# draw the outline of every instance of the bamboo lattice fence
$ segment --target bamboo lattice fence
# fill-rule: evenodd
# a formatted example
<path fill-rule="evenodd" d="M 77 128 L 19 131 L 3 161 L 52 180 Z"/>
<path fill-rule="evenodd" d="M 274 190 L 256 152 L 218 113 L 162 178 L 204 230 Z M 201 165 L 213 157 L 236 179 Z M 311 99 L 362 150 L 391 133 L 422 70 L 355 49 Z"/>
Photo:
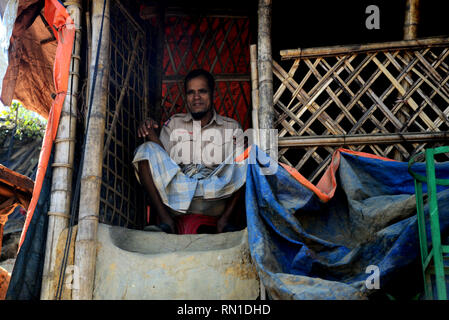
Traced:
<path fill-rule="evenodd" d="M 143 190 L 136 180 L 132 163 L 134 151 L 143 141 L 139 141 L 137 135 L 137 129 L 147 112 L 148 90 L 147 76 L 148 62 L 146 48 L 151 47 L 147 42 L 148 38 L 144 31 L 118 1 L 111 1 L 110 20 L 111 18 L 110 31 L 111 38 L 110 45 L 110 67 L 108 99 L 106 118 L 105 143 L 103 155 L 103 165 L 99 222 L 128 227 L 139 227 L 143 225 L 145 206 L 145 195 Z"/>
<path fill-rule="evenodd" d="M 449 140 L 449 112 L 449 38 L 428 38 L 418 40 L 350 46 L 339 46 L 281 51 L 281 63 L 273 62 L 275 128 L 279 129 L 279 160 L 295 168 L 311 181 L 316 181 L 330 161 L 333 152 L 338 146 L 404 161 L 427 145 Z"/>
<path fill-rule="evenodd" d="M 165 120 L 175 113 L 186 112 L 183 84 L 184 76 L 193 69 L 202 68 L 212 73 L 216 78 L 215 107 L 219 114 L 236 119 L 244 128 L 248 128 L 250 124 L 250 75 L 249 51 L 250 37 L 249 18 L 241 16 L 192 15 L 192 16 L 178 15 L 165 16 L 164 46 L 163 51 L 161 121 Z"/>
<path fill-rule="evenodd" d="M 194 68 L 203 68 L 212 72 L 216 80 L 215 107 L 220 114 L 236 119 L 245 129 L 250 126 L 251 95 L 249 52 L 250 34 L 248 17 L 242 16 L 209 15 L 205 14 L 193 15 L 171 14 L 164 16 L 162 25 L 158 20 L 137 21 L 118 0 L 111 0 L 110 17 L 110 63 L 108 96 L 100 198 L 99 222 L 108 224 L 133 228 L 139 228 L 145 224 L 146 200 L 145 192 L 136 179 L 131 162 L 135 149 L 144 141 L 137 138 L 137 129 L 142 120 L 149 116 L 163 122 L 175 113 L 186 112 L 183 82 L 184 76 Z M 84 100 L 80 109 L 81 117 L 86 123 L 88 95 L 84 86 Z M 88 47 L 96 45 L 88 40 Z M 90 61 L 96 57 L 87 57 Z"/>

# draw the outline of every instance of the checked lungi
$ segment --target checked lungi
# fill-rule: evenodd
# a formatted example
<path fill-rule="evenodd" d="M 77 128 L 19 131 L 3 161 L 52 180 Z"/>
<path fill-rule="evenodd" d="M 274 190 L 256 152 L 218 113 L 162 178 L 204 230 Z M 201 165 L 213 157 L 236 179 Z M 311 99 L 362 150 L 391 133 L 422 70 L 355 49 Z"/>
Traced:
<path fill-rule="evenodd" d="M 190 164 L 182 167 L 176 163 L 160 145 L 152 142 L 146 142 L 136 149 L 133 161 L 137 178 L 139 181 L 138 168 L 138 162 L 145 160 L 149 162 L 151 172 L 154 183 L 164 204 L 170 208 L 172 213 L 177 214 L 198 213 L 208 215 L 219 215 L 224 208 L 225 200 L 242 187 L 246 181 L 247 161 L 235 162 L 235 154 L 230 154 L 227 159 L 213 170 L 201 164 Z"/>

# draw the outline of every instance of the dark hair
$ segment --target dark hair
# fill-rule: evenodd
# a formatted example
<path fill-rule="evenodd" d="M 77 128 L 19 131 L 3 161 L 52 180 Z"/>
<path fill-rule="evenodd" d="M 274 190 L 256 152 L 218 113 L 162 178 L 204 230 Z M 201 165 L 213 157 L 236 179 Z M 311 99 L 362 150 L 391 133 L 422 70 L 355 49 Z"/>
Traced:
<path fill-rule="evenodd" d="M 184 80 L 184 87 L 185 93 L 187 90 L 187 83 L 191 80 L 198 77 L 203 77 L 206 79 L 209 89 L 210 90 L 211 98 L 213 98 L 214 89 L 215 85 L 215 80 L 211 73 L 203 69 L 194 69 L 187 74 Z"/>

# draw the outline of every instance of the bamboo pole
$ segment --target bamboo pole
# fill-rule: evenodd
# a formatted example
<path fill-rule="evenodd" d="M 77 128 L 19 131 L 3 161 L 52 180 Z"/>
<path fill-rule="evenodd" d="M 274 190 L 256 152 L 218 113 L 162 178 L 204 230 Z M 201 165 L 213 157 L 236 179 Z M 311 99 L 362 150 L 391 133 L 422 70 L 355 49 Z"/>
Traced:
<path fill-rule="evenodd" d="M 406 5 L 406 11 L 404 25 L 404 40 L 410 40 L 415 39 L 417 38 L 417 34 L 419 19 L 419 0 L 407 0 Z"/>
<path fill-rule="evenodd" d="M 419 16 L 419 12 L 418 8 L 419 4 L 419 0 L 406 0 L 406 6 L 404 24 L 404 40 L 415 40 L 417 37 L 417 31 Z M 397 113 L 398 120 L 402 123 L 407 123 L 407 118 L 406 114 L 410 114 L 410 107 L 407 105 L 415 102 L 411 99 L 408 99 L 408 102 L 403 104 L 401 108 L 401 112 Z M 399 90 L 398 99 L 402 99 L 406 92 L 409 90 L 410 86 L 405 77 L 400 84 L 404 91 Z M 396 160 L 402 160 L 402 156 L 398 149 L 396 150 L 393 157 Z M 409 56 L 404 55 L 404 60 L 407 65 L 410 60 Z"/>
<path fill-rule="evenodd" d="M 106 110 L 108 93 L 109 59 L 110 21 L 108 0 L 93 0 L 92 5 L 92 50 L 90 72 L 94 74 L 98 47 L 99 53 L 96 81 L 94 75 L 88 90 L 93 94 L 90 115 L 88 122 L 87 133 L 84 153 L 85 155 L 82 167 L 78 227 L 75 245 L 75 262 L 79 275 L 79 288 L 73 288 L 72 293 L 73 299 L 78 300 L 92 299 L 94 282 L 96 255 L 96 248 L 102 168 L 102 155 L 104 140 Z M 104 8 L 104 19 L 103 26 L 101 29 L 103 14 Z M 102 38 L 100 43 L 100 33 Z"/>
<path fill-rule="evenodd" d="M 429 46 L 427 47 L 438 46 L 449 46 L 449 37 L 431 37 L 427 38 L 423 38 L 411 40 L 404 40 L 387 42 L 364 44 L 342 45 L 323 47 L 317 47 L 302 49 L 301 48 L 295 49 L 280 50 L 281 59 L 284 60 L 302 58 L 323 57 L 339 55 L 352 54 L 363 52 L 367 52 L 383 50 L 383 51 L 390 50 L 401 50 L 414 49 Z"/>
<path fill-rule="evenodd" d="M 149 70 L 151 67 L 149 62 L 145 64 L 144 65 L 144 71 L 143 88 L 144 92 L 143 105 L 141 111 L 141 120 L 146 119 L 147 115 L 149 114 L 150 104 L 150 74 L 151 74 Z M 144 35 L 144 47 L 143 60 L 144 58 L 146 62 L 150 60 L 152 42 L 148 43 L 146 35 Z"/>
<path fill-rule="evenodd" d="M 157 7 L 157 34 L 156 51 L 155 82 L 155 106 L 151 115 L 158 123 L 162 117 L 162 92 L 163 70 L 163 58 L 164 54 L 165 34 L 165 7 L 162 2 L 158 2 Z M 146 114 L 145 117 L 146 117 L 150 114 Z"/>
<path fill-rule="evenodd" d="M 259 125 L 258 113 L 259 111 L 259 96 L 258 83 L 257 60 L 257 45 L 250 45 L 251 76 L 252 94 L 252 123 L 254 131 L 254 136 L 253 138 L 256 145 L 260 146 L 259 131 L 258 133 Z"/>
<path fill-rule="evenodd" d="M 218 75 L 214 75 L 215 81 L 216 82 L 225 82 L 234 81 L 238 82 L 243 81 L 251 81 L 251 74 L 216 74 Z M 162 83 L 167 84 L 174 83 L 178 83 L 182 85 L 183 87 L 183 84 L 185 76 L 183 75 L 168 75 L 163 77 L 162 78 Z"/>
<path fill-rule="evenodd" d="M 279 148 L 304 147 L 329 146 L 359 145 L 380 144 L 392 144 L 408 142 L 409 143 L 420 143 L 442 141 L 447 141 L 449 138 L 449 131 L 443 132 L 433 132 L 411 133 L 374 134 L 352 135 L 339 135 L 323 137 L 324 136 L 307 136 L 287 137 L 279 138 L 278 141 Z"/>
<path fill-rule="evenodd" d="M 273 82 L 272 61 L 271 38 L 271 0 L 259 0 L 258 19 L 258 58 L 257 56 L 258 64 L 259 109 L 258 116 L 260 129 L 273 129 Z M 269 151 L 269 137 L 266 130 L 259 133 L 260 145 L 261 149 L 266 152 L 272 154 Z"/>
<path fill-rule="evenodd" d="M 69 224 L 72 187 L 72 183 L 77 115 L 77 99 L 79 79 L 80 49 L 81 47 L 81 0 L 71 0 L 66 9 L 75 23 L 75 39 L 70 68 L 68 91 L 66 95 L 62 109 L 60 121 L 55 141 L 55 148 L 52 181 L 52 189 L 51 189 L 46 247 L 43 274 L 41 293 L 41 299 L 46 300 L 53 299 L 55 295 L 54 284 L 54 274 L 57 272 L 55 263 L 57 259 L 57 252 L 56 247 L 58 239 L 61 233 Z"/>
<path fill-rule="evenodd" d="M 90 96 L 89 87 L 91 80 L 91 76 L 88 70 L 91 63 L 91 56 L 92 48 L 91 50 L 92 40 L 92 33 L 91 22 L 90 11 L 87 11 L 85 17 L 86 17 L 87 39 L 87 83 L 86 96 L 85 101 L 86 101 L 84 110 L 83 110 L 84 118 L 83 125 L 84 130 L 86 125 L 87 119 L 86 120 L 87 115 L 87 105 L 90 100 Z M 90 8 L 87 9 L 90 10 Z"/>

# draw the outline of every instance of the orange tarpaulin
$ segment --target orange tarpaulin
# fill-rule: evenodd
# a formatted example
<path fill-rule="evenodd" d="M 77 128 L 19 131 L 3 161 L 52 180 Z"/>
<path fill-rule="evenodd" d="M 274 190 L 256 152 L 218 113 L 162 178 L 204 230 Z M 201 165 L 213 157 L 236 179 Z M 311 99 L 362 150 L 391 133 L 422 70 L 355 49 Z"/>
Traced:
<path fill-rule="evenodd" d="M 390 159 L 366 153 L 351 150 L 342 148 L 339 148 L 333 152 L 331 163 L 319 181 L 316 186 L 314 185 L 297 171 L 296 169 L 289 166 L 283 163 L 280 163 L 291 175 L 303 185 L 315 193 L 320 200 L 324 202 L 328 202 L 334 195 L 337 186 L 335 174 L 340 164 L 340 152 L 343 152 L 370 158 L 379 159 L 389 161 L 396 161 L 391 159 Z"/>
<path fill-rule="evenodd" d="M 279 162 L 279 164 L 299 182 L 307 188 L 316 194 L 317 197 L 324 203 L 328 202 L 334 195 L 337 186 L 336 177 L 336 173 L 340 164 L 340 153 L 342 152 L 361 156 L 365 158 L 379 159 L 386 161 L 397 161 L 395 160 L 362 152 L 355 151 L 343 148 L 338 148 L 333 153 L 331 162 L 316 185 L 315 185 L 304 177 L 298 170 L 284 163 Z M 235 162 L 241 162 L 248 158 L 252 147 L 250 145 L 245 151 L 234 159 Z"/>
<path fill-rule="evenodd" d="M 19 249 L 23 242 L 29 225 L 38 201 L 43 181 L 48 164 L 54 139 L 55 139 L 58 127 L 62 106 L 67 92 L 69 72 L 75 33 L 75 26 L 73 21 L 64 7 L 56 0 L 45 0 L 44 15 L 47 22 L 51 26 L 58 43 L 54 63 L 53 73 L 56 96 L 51 107 L 41 151 L 32 198 L 28 209 L 26 218 L 19 245 Z"/>

